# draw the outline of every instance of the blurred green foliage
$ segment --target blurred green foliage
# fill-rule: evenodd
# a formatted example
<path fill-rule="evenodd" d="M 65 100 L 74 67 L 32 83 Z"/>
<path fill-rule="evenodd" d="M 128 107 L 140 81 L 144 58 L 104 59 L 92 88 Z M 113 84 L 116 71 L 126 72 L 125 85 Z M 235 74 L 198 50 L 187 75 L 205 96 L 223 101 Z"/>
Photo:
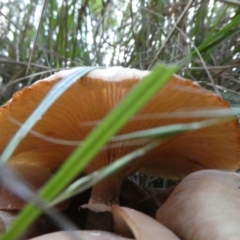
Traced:
<path fill-rule="evenodd" d="M 216 1 L 196 0 L 188 7 L 190 1 L 168 0 L 164 1 L 154 0 L 127 1 L 107 0 L 71 0 L 45 1 L 45 5 L 40 0 L 13 0 L 7 1 L 3 0 L 0 4 L 0 77 L 1 89 L 0 94 L 2 103 L 9 99 L 15 91 L 46 75 L 30 75 L 44 71 L 81 65 L 88 66 L 104 66 L 119 65 L 143 69 L 151 68 L 158 60 L 167 63 L 172 63 L 188 57 L 186 64 L 181 73 L 185 77 L 198 81 L 206 87 L 212 88 L 213 82 L 209 81 L 209 77 L 206 71 L 206 67 L 223 97 L 235 103 L 239 101 L 240 30 L 240 14 L 238 1 Z M 202 59 L 196 54 L 189 56 L 196 48 L 200 49 Z M 176 26 L 178 20 L 187 6 L 187 11 L 183 16 L 183 20 Z M 174 28 L 174 33 L 166 42 L 166 38 Z M 26 78 L 27 65 L 30 60 L 30 62 L 30 67 Z M 40 22 L 41 11 L 43 11 L 43 16 Z M 32 50 L 33 52 L 31 62 L 30 55 Z M 160 47 L 164 48 L 159 52 Z M 231 24 L 235 18 L 235 23 Z M 207 43 L 207 47 L 202 48 Z M 35 41 L 37 30 L 38 34 Z"/>

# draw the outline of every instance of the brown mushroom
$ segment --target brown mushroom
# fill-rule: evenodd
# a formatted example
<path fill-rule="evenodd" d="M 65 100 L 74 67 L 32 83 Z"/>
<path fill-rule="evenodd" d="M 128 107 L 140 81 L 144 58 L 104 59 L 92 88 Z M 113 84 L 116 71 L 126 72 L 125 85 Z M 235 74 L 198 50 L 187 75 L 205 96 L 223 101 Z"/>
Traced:
<path fill-rule="evenodd" d="M 218 171 L 219 170 L 203 170 L 191 174 L 182 180 L 182 181 L 176 188 L 163 206 L 157 211 L 156 218 L 158 221 L 166 226 L 182 239 L 189 240 L 195 239 L 202 240 L 209 240 L 216 239 L 220 240 L 233 239 L 239 239 L 240 233 L 239 225 L 240 221 L 239 198 L 240 200 L 240 176 L 238 173 Z"/>
<path fill-rule="evenodd" d="M 76 146 L 61 144 L 51 140 L 83 141 L 93 127 L 90 123 L 102 120 L 130 90 L 135 84 L 150 73 L 146 71 L 117 67 L 95 70 L 80 79 L 57 100 L 35 125 L 32 132 L 27 135 L 21 142 L 10 159 L 10 164 L 20 163 L 27 165 L 35 164 L 52 171 L 58 168 L 70 154 Z M 158 176 L 180 178 L 194 171 L 209 168 L 236 170 L 239 164 L 239 135 L 237 118 L 223 124 L 184 134 L 173 139 L 163 144 L 145 156 L 136 160 L 117 173 L 93 187 L 90 203 L 103 203 L 109 206 L 118 203 L 118 197 L 122 180 L 140 169 Z M 179 117 L 163 115 L 157 118 L 152 118 L 154 114 L 174 113 L 178 111 L 185 111 L 211 109 L 229 109 L 230 105 L 211 92 L 202 88 L 193 82 L 174 75 L 171 79 L 138 114 L 135 119 L 129 122 L 119 133 L 120 134 L 177 123 L 186 123 L 209 118 L 207 117 L 193 117 L 189 116 Z M 61 71 L 32 85 L 16 93 L 6 105 L 0 108 L 0 123 L 1 129 L 0 148 L 1 153 L 21 124 L 25 121 L 55 84 L 61 79 L 80 68 Z M 117 148 L 113 148 L 109 144 L 87 167 L 84 173 L 90 173 L 112 162 L 118 158 L 141 146 L 142 144 L 122 144 Z"/>

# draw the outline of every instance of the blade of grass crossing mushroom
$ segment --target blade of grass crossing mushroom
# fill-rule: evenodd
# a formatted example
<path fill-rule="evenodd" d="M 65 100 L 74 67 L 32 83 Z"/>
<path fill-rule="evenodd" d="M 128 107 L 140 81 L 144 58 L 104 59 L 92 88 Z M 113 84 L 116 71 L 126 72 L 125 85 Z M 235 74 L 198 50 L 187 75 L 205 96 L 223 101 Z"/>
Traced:
<path fill-rule="evenodd" d="M 59 81 L 48 94 L 41 103 L 31 115 L 25 122 L 18 131 L 5 149 L 0 157 L 0 163 L 6 163 L 20 142 L 26 135 L 36 123 L 44 114 L 48 109 L 58 98 L 61 94 L 65 91 L 75 82 L 83 76 L 89 72 L 100 67 L 85 67 L 81 69 L 80 69 Z"/>
<path fill-rule="evenodd" d="M 61 194 L 50 203 L 49 206 L 53 206 L 58 203 L 75 195 L 82 192 L 87 189 L 93 186 L 93 185 L 106 178 L 126 165 L 138 157 L 142 156 L 142 155 L 146 154 L 146 152 L 154 148 L 160 144 L 162 142 L 158 141 L 155 141 L 151 143 L 128 154 L 116 160 L 108 166 L 100 169 L 88 175 L 77 180 L 73 183 Z"/>
<path fill-rule="evenodd" d="M 94 158 L 101 149 L 119 129 L 124 126 L 137 111 L 158 91 L 161 86 L 163 86 L 177 69 L 176 67 L 169 68 L 169 69 L 162 66 L 158 66 L 145 80 L 139 82 L 132 90 L 128 96 L 121 101 L 117 108 L 114 109 L 104 120 L 99 127 L 94 129 L 89 135 L 79 148 L 74 151 L 68 160 L 64 163 L 62 168 L 58 172 L 52 180 L 52 185 L 55 181 L 55 184 L 51 186 L 50 184 L 43 189 L 42 193 L 44 196 L 48 195 L 48 199 L 50 200 L 58 194 L 74 177 L 78 175 L 81 170 L 88 164 L 90 160 Z"/>
<path fill-rule="evenodd" d="M 234 117 L 226 117 L 222 116 L 222 118 L 216 118 L 202 121 L 183 124 L 174 124 L 156 128 L 129 133 L 130 134 L 119 135 L 115 137 L 113 137 L 112 141 L 119 141 L 130 140 L 140 138 L 155 138 L 155 139 L 173 136 L 177 134 L 180 134 L 184 132 L 189 131 L 197 130 L 202 128 L 207 127 L 228 121 Z"/>
<path fill-rule="evenodd" d="M 168 68 L 160 65 L 155 68 L 149 76 L 145 78 L 145 80 L 139 82 L 119 104 L 105 119 L 100 126 L 99 126 L 92 131 L 80 147 L 75 150 L 55 175 L 44 187 L 39 194 L 44 200 L 49 201 L 53 200 L 80 172 L 100 150 L 109 139 L 139 110 L 169 79 L 178 69 L 176 65 Z M 30 204 L 22 210 L 19 216 L 13 224 L 11 229 L 3 235 L 2 239 L 5 240 L 10 239 L 14 239 L 26 229 L 36 218 L 40 214 L 40 210 L 32 204 Z"/>
<path fill-rule="evenodd" d="M 118 170 L 138 157 L 144 155 L 148 151 L 154 148 L 170 138 L 179 134 L 189 131 L 197 130 L 203 128 L 222 123 L 225 121 L 229 121 L 229 117 L 222 119 L 215 119 L 205 120 L 200 122 L 196 122 L 183 124 L 175 124 L 167 126 L 140 131 L 129 134 L 120 135 L 113 139 L 116 140 L 129 140 L 139 138 L 153 138 L 157 141 L 151 142 L 151 143 L 128 154 L 115 161 L 108 166 L 100 169 L 78 180 L 73 183 L 61 194 L 53 201 L 49 204 L 52 206 L 81 192 L 91 187 L 98 182 L 109 176 Z"/>
<path fill-rule="evenodd" d="M 238 107 L 234 107 L 234 103 L 231 109 L 222 108 L 218 109 L 212 109 L 192 110 L 185 111 L 183 110 L 178 110 L 174 112 L 163 112 L 159 113 L 143 114 L 139 114 L 132 119 L 132 121 L 145 120 L 155 119 L 166 118 L 170 118 L 174 117 L 181 118 L 185 118 L 187 114 L 188 118 L 202 117 L 215 118 L 220 117 L 235 116 L 240 115 L 240 111 Z M 90 121 L 83 123 L 86 126 L 95 126 L 100 124 L 99 120 L 95 121 Z M 70 144 L 74 145 L 81 144 L 81 142 L 77 141 L 72 141 L 72 143 L 69 142 L 69 146 Z M 57 140 L 57 139 L 48 137 L 48 139 L 53 141 Z M 42 135 L 33 131 L 32 132 L 32 133 L 41 136 L 44 136 Z M 61 141 L 64 141 L 58 139 L 61 144 L 60 140 Z"/>

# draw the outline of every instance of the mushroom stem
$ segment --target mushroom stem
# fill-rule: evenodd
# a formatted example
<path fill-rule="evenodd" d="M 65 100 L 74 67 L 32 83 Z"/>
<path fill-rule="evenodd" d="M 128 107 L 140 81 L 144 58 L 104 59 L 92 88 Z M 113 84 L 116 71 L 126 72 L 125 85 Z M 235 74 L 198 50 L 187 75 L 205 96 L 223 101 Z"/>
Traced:
<path fill-rule="evenodd" d="M 111 207 L 113 205 L 118 205 L 119 201 L 120 187 L 121 189 L 122 182 L 119 178 L 119 175 L 118 177 L 114 176 L 114 177 L 109 178 L 102 181 L 98 183 L 92 188 L 91 197 L 89 201 L 89 204 L 104 204 Z"/>
<path fill-rule="evenodd" d="M 84 206 L 88 209 L 88 216 L 86 224 L 85 229 L 90 230 L 101 230 L 106 231 L 113 232 L 113 219 L 111 211 L 111 206 L 119 204 L 119 197 L 122 180 L 119 176 L 113 176 L 98 183 L 92 188 L 91 197 L 88 204 Z"/>

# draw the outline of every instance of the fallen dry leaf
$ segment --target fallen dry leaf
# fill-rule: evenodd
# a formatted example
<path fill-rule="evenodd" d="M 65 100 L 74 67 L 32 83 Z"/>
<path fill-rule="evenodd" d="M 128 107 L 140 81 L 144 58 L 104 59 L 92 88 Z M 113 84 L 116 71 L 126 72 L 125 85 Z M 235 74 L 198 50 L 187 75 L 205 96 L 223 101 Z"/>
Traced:
<path fill-rule="evenodd" d="M 150 217 L 142 213 L 132 209 L 124 207 L 116 206 L 114 206 L 112 210 L 115 226 L 115 232 L 121 235 L 128 237 L 134 237 L 134 239 L 141 240 L 179 240 L 179 238 L 168 229 L 167 228 Z"/>

